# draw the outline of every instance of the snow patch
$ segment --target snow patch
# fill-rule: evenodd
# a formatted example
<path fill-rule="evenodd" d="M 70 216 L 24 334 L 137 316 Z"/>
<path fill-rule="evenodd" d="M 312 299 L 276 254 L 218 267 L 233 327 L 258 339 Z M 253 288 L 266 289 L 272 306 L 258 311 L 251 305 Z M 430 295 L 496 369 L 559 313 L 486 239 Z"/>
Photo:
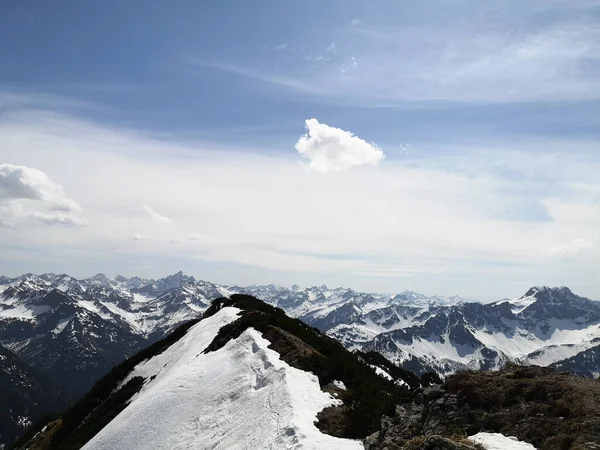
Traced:
<path fill-rule="evenodd" d="M 374 369 L 377 375 L 378 375 L 391 381 L 393 381 L 393 377 L 390 376 L 386 371 L 379 367 L 375 365 L 370 365 L 370 367 Z"/>
<path fill-rule="evenodd" d="M 133 298 L 133 302 L 138 303 L 146 303 L 152 300 L 152 298 L 150 297 L 148 297 L 138 293 L 132 293 Z"/>
<path fill-rule="evenodd" d="M 5 318 L 15 318 L 23 320 L 30 320 L 50 310 L 50 307 L 46 306 L 30 305 L 19 304 L 11 308 L 4 309 L 0 309 L 0 317 Z"/>
<path fill-rule="evenodd" d="M 111 316 L 101 311 L 100 307 L 93 301 L 85 300 L 78 300 L 78 305 L 89 311 L 94 313 L 101 317 L 102 319 L 109 320 L 111 319 Z"/>
<path fill-rule="evenodd" d="M 66 327 L 68 325 L 72 318 L 72 316 L 65 319 L 61 319 L 56 326 L 52 331 L 53 334 L 56 335 L 60 334 Z"/>
<path fill-rule="evenodd" d="M 346 386 L 345 385 L 342 381 L 336 380 L 335 379 L 332 383 L 334 386 L 338 388 L 343 390 L 347 390 Z"/>
<path fill-rule="evenodd" d="M 520 441 L 515 437 L 508 437 L 498 433 L 489 433 L 481 432 L 469 437 L 468 439 L 482 445 L 488 450 L 536 450 L 536 448 L 531 444 Z"/>

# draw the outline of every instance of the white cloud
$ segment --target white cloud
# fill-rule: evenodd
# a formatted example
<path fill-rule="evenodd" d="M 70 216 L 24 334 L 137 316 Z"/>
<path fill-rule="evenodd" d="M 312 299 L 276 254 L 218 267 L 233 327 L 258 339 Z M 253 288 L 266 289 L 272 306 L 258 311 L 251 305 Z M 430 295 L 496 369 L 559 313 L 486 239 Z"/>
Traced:
<path fill-rule="evenodd" d="M 54 182 L 43 172 L 37 169 L 29 167 L 4 163 L 0 165 L 0 214 L 3 226 L 16 227 L 18 222 L 31 218 L 46 224 L 55 224 L 75 226 L 88 226 L 87 220 L 76 214 L 82 212 L 81 207 L 72 199 L 66 195 L 61 185 Z"/>
<path fill-rule="evenodd" d="M 317 119 L 312 118 L 305 121 L 307 133 L 301 136 L 295 146 L 296 149 L 301 156 L 309 160 L 308 167 L 311 171 L 326 172 L 344 170 L 359 166 L 376 166 L 385 158 L 383 153 L 374 143 L 369 143 L 347 131 L 319 123 Z"/>
<path fill-rule="evenodd" d="M 132 235 L 132 239 L 135 241 L 142 241 L 149 240 L 149 237 L 143 234 L 137 233 L 133 233 Z"/>
<path fill-rule="evenodd" d="M 147 205 L 143 205 L 142 210 L 147 213 L 149 217 L 153 219 L 156 223 L 161 224 L 166 224 L 170 225 L 174 224 L 173 220 L 168 217 L 161 214 L 155 211 L 154 209 Z"/>
<path fill-rule="evenodd" d="M 356 19 L 352 19 L 349 25 L 352 27 L 360 25 L 362 23 L 361 20 L 354 18 Z"/>
<path fill-rule="evenodd" d="M 56 210 L 68 212 L 77 212 L 82 211 L 78 204 L 71 199 L 67 197 L 62 187 L 48 178 L 46 174 L 37 169 L 24 166 L 19 166 L 5 163 L 0 165 L 0 199 L 5 200 L 41 200 L 49 207 Z"/>

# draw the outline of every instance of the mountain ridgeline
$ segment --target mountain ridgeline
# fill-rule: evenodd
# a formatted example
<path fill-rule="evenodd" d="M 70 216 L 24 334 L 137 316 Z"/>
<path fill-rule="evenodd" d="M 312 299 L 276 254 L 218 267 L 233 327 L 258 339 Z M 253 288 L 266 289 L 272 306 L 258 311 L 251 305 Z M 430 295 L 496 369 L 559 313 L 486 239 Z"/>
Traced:
<path fill-rule="evenodd" d="M 146 422 L 170 423 L 171 418 L 187 431 L 186 400 L 201 394 L 202 401 L 190 406 L 197 427 L 192 433 L 171 431 L 179 436 L 152 442 L 152 448 L 174 448 L 168 446 L 189 444 L 191 438 L 202 448 L 210 448 L 210 444 L 226 439 L 247 442 L 251 433 L 244 424 L 231 425 L 231 418 L 245 420 L 245 413 L 260 415 L 267 409 L 261 445 L 272 442 L 274 446 L 314 439 L 329 448 L 352 448 L 350 438 L 361 439 L 379 429 L 381 416 L 393 414 L 396 404 L 405 402 L 411 389 L 429 385 L 430 375 L 421 379 L 412 373 L 390 365 L 381 355 L 348 351 L 338 342 L 299 320 L 288 317 L 284 311 L 247 295 L 234 294 L 214 301 L 199 320 L 187 322 L 165 338 L 116 366 L 70 409 L 45 423 L 41 423 L 17 444 L 15 448 L 68 450 L 82 448 L 144 448 L 146 436 L 138 436 L 138 443 L 129 442 L 128 435 Z M 315 410 L 307 426 L 303 421 L 304 408 L 294 412 L 305 390 L 319 396 L 324 408 Z M 221 383 L 218 390 L 208 388 L 220 403 L 211 406 L 208 393 L 195 391 L 211 383 Z M 241 405 L 233 405 L 237 413 L 224 409 L 222 417 L 217 410 L 224 407 L 225 399 L 236 399 Z M 202 419 L 202 407 L 211 408 L 211 414 Z M 238 411 L 243 403 L 250 411 Z M 302 379 L 310 385 L 303 388 Z M 211 378 L 211 370 L 219 374 Z"/>

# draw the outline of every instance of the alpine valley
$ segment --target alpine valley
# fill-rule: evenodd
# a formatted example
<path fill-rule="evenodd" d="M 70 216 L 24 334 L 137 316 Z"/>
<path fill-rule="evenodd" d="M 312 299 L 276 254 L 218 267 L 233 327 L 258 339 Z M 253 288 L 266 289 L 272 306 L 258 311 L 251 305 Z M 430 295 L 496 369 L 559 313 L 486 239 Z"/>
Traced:
<path fill-rule="evenodd" d="M 0 444 L 11 441 L 30 424 L 78 399 L 112 368 L 168 336 L 181 325 L 197 319 L 208 310 L 213 300 L 238 293 L 250 295 L 282 310 L 342 344 L 349 350 L 381 353 L 398 367 L 414 372 L 418 377 L 432 371 L 444 377 L 462 370 L 497 370 L 509 363 L 552 367 L 586 377 L 598 377 L 600 370 L 600 303 L 576 295 L 567 288 L 532 287 L 522 297 L 485 304 L 456 297 L 430 297 L 409 291 L 397 294 L 361 293 L 348 288 L 257 286 L 226 286 L 199 280 L 180 272 L 158 280 L 121 277 L 109 278 L 102 274 L 80 280 L 65 274 L 27 274 L 14 278 L 0 277 L 0 375 L 2 396 L 12 389 L 10 380 L 18 378 L 19 388 L 32 402 L 14 407 L 0 430 Z M 266 352 L 260 336 L 244 336 L 244 345 Z M 153 366 L 137 369 L 144 376 L 158 376 L 158 369 Z M 182 361 L 191 359 L 184 347 L 180 356 Z M 388 377 L 392 370 L 379 367 L 377 371 Z M 226 321 L 233 321 L 234 315 L 222 318 Z"/>

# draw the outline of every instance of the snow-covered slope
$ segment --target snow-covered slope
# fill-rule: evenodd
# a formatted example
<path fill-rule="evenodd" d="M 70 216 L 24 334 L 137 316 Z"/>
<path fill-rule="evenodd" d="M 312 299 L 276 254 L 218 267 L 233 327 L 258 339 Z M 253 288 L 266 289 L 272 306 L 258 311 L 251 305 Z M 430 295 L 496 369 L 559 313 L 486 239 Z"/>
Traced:
<path fill-rule="evenodd" d="M 268 348 L 270 343 L 256 330 L 249 329 L 217 351 L 202 353 L 215 337 L 220 327 L 236 319 L 240 310 L 225 307 L 221 311 L 192 327 L 182 339 L 163 353 L 141 364 L 129 376 L 141 376 L 149 380 L 124 410 L 83 448 L 89 450 L 130 450 L 190 448 L 259 449 L 303 448 L 310 449 L 362 449 L 361 443 L 322 434 L 314 425 L 317 413 L 325 407 L 336 404 L 337 400 L 322 391 L 316 376 L 290 366 L 281 360 L 276 352 Z"/>

